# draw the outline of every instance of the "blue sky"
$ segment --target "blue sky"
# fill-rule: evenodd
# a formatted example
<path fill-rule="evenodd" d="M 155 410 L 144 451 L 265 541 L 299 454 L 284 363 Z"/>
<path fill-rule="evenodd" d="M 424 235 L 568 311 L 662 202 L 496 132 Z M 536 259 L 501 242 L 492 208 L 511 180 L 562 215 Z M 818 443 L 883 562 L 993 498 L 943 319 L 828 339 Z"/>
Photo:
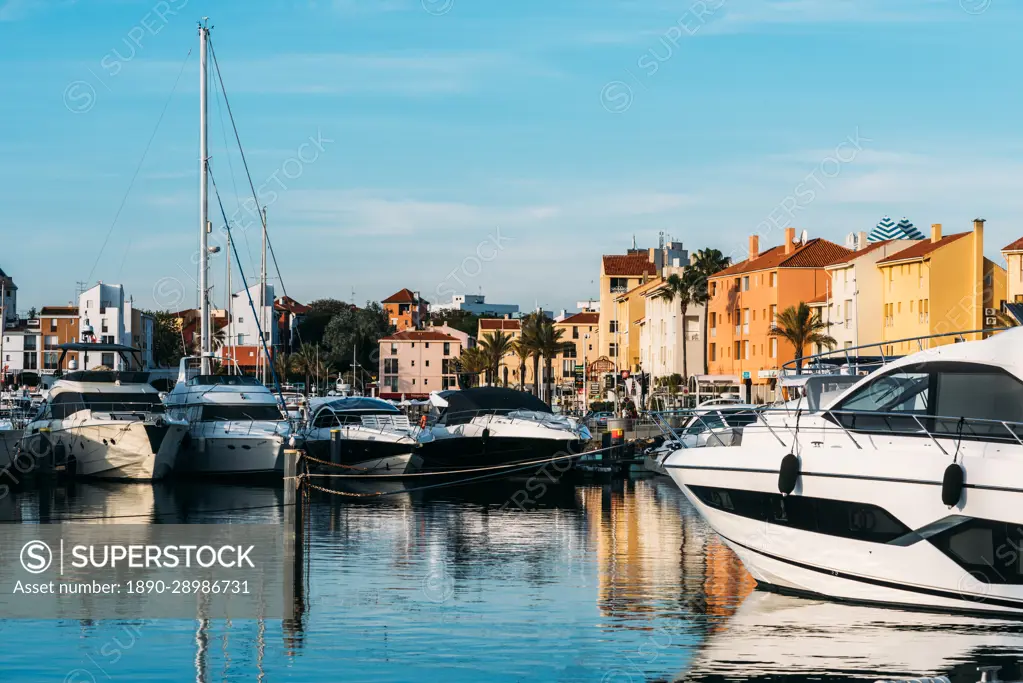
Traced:
<path fill-rule="evenodd" d="M 941 221 L 946 232 L 966 230 L 977 215 L 987 219 L 987 255 L 1023 234 L 1021 90 L 1017 82 L 1023 7 L 1008 0 L 582 0 L 494 2 L 463 0 L 290 0 L 239 2 L 92 0 L 0 0 L 0 57 L 4 71 L 0 145 L 1 267 L 18 282 L 20 308 L 70 301 L 78 280 L 122 282 L 140 306 L 163 308 L 193 304 L 198 210 L 198 17 L 211 16 L 213 39 L 254 182 L 269 205 L 270 229 L 287 292 L 302 301 L 327 296 L 378 300 L 405 286 L 442 301 L 454 291 L 483 292 L 494 302 L 559 309 L 596 294 L 600 254 L 655 244 L 661 230 L 693 249 L 712 247 L 744 257 L 748 234 L 760 231 L 762 246 L 774 244 L 786 224 L 839 242 L 851 231 L 871 229 L 885 213 L 923 227 Z M 228 212 L 239 227 L 253 224 L 238 207 L 248 191 L 223 104 L 211 95 L 211 164 Z M 258 269 L 258 231 L 238 233 L 247 278 Z M 223 297 L 223 254 L 214 258 L 214 298 Z M 153 139 L 120 215 L 116 216 L 151 135 Z"/>

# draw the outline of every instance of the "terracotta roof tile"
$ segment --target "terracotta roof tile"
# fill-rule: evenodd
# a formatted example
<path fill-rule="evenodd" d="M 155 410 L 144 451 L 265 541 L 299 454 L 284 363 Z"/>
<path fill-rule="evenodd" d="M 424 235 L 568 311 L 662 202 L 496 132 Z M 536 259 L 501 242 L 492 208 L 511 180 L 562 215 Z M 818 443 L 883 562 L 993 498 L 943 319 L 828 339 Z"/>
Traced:
<path fill-rule="evenodd" d="M 878 261 L 878 265 L 883 265 L 889 263 L 923 258 L 940 248 L 958 240 L 971 234 L 968 232 L 947 235 L 937 242 L 933 242 L 930 240 L 925 240 L 885 258 Z"/>
<path fill-rule="evenodd" d="M 41 317 L 42 316 L 73 315 L 78 315 L 79 311 L 78 307 L 72 306 L 43 306 L 40 312 Z"/>
<path fill-rule="evenodd" d="M 599 313 L 580 312 L 572 315 L 557 323 L 558 324 L 576 325 L 587 324 L 599 324 Z"/>
<path fill-rule="evenodd" d="M 895 240 L 883 240 L 881 241 L 869 243 L 865 248 L 852 252 L 847 256 L 831 263 L 829 266 L 834 266 L 848 263 L 860 257 L 892 243 Z"/>
<path fill-rule="evenodd" d="M 416 303 L 416 298 L 415 293 L 407 288 L 403 288 L 383 301 L 382 303 Z"/>
<path fill-rule="evenodd" d="M 498 318 L 494 319 L 479 319 L 479 330 L 512 330 L 517 331 L 521 329 L 521 322 L 517 319 L 509 319 Z"/>
<path fill-rule="evenodd" d="M 1023 237 L 1017 240 L 1004 247 L 1003 247 L 1002 251 L 1023 251 Z"/>
<path fill-rule="evenodd" d="M 752 261 L 748 259 L 735 264 L 713 275 L 711 279 L 745 273 L 776 268 L 821 268 L 849 257 L 853 252 L 832 242 L 819 238 L 815 238 L 797 247 L 791 254 L 786 254 L 783 246 L 777 246 L 760 253 L 757 258 Z"/>
<path fill-rule="evenodd" d="M 656 268 L 646 253 L 640 254 L 618 255 L 603 255 L 603 262 L 604 274 L 610 276 L 631 276 L 652 275 L 656 273 Z"/>
<path fill-rule="evenodd" d="M 809 305 L 827 303 L 829 294 L 825 293 L 818 296 L 803 302 Z"/>
<path fill-rule="evenodd" d="M 460 341 L 456 338 L 444 333 L 431 330 L 405 330 L 383 338 L 380 341 L 408 341 L 412 342 L 419 341 L 432 341 L 455 342 Z"/>

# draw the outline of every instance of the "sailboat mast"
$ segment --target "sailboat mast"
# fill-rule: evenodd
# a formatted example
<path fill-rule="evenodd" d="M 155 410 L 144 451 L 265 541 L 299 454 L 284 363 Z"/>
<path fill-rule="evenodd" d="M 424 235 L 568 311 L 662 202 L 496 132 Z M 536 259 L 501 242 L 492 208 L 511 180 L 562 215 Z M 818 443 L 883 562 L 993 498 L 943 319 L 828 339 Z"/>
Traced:
<path fill-rule="evenodd" d="M 211 337 L 210 332 L 210 312 L 208 296 L 208 237 L 209 231 L 208 208 L 208 154 L 207 125 L 208 27 L 202 23 L 199 27 L 200 48 L 200 217 L 199 280 L 200 308 L 200 365 L 202 374 L 210 374 Z"/>
<path fill-rule="evenodd" d="M 265 206 L 262 211 L 262 246 L 261 263 L 260 286 L 260 333 L 264 335 L 264 339 L 272 343 L 272 336 L 267 338 L 268 323 L 266 319 L 266 309 L 267 303 L 266 298 L 267 276 L 266 272 L 267 240 L 266 210 Z M 264 354 L 260 354 L 260 381 L 266 385 L 266 366 L 267 360 Z"/>
<path fill-rule="evenodd" d="M 236 363 L 234 353 L 234 349 L 232 340 L 233 324 L 233 292 L 231 280 L 231 236 L 228 229 L 226 236 L 226 293 L 227 299 L 226 304 L 227 326 L 225 344 L 227 350 L 228 356 L 231 360 L 227 370 L 228 374 L 235 374 L 234 369 Z"/>

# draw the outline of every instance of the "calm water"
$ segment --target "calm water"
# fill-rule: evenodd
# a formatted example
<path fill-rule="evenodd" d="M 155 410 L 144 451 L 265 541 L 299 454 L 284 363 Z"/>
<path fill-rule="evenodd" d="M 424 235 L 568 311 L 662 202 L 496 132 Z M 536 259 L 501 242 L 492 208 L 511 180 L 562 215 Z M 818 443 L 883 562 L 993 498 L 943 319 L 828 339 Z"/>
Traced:
<path fill-rule="evenodd" d="M 494 484 L 390 496 L 369 501 L 320 495 L 312 500 L 304 617 L 298 625 L 284 625 L 280 620 L 112 622 L 0 621 L 0 681 L 95 681 L 565 681 L 622 682 L 761 678 L 782 680 L 951 674 L 956 681 L 976 681 L 976 663 L 1004 664 L 1003 677 L 1018 676 L 1017 661 L 1023 657 L 1023 624 L 843 606 L 753 592 L 753 583 L 734 556 L 704 526 L 671 482 L 657 478 L 613 487 L 550 487 L 527 512 L 506 504 L 522 484 Z M 0 501 L 0 517 L 10 520 L 117 518 L 129 522 L 274 522 L 282 519 L 279 490 L 212 485 L 76 485 L 45 492 L 28 492 Z"/>

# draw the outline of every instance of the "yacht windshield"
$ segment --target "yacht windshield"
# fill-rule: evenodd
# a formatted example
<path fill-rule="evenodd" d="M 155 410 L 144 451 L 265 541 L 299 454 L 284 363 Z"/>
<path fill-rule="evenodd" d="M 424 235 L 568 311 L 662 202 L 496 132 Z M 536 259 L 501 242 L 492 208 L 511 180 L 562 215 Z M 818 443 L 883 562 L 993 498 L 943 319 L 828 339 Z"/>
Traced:
<path fill-rule="evenodd" d="M 243 375 L 197 375 L 188 381 L 188 386 L 216 386 L 220 385 L 225 386 L 263 386 L 257 378 Z"/>
<path fill-rule="evenodd" d="M 207 421 L 225 420 L 230 421 L 275 421 L 285 419 L 276 405 L 257 404 L 251 405 L 217 405 L 207 404 L 202 407 L 202 420 Z"/>
<path fill-rule="evenodd" d="M 165 409 L 157 393 L 129 393 L 69 392 L 65 391 L 54 396 L 46 407 L 54 419 L 62 419 L 76 412 L 86 409 L 98 412 L 135 413 L 140 412 L 162 413 Z"/>

